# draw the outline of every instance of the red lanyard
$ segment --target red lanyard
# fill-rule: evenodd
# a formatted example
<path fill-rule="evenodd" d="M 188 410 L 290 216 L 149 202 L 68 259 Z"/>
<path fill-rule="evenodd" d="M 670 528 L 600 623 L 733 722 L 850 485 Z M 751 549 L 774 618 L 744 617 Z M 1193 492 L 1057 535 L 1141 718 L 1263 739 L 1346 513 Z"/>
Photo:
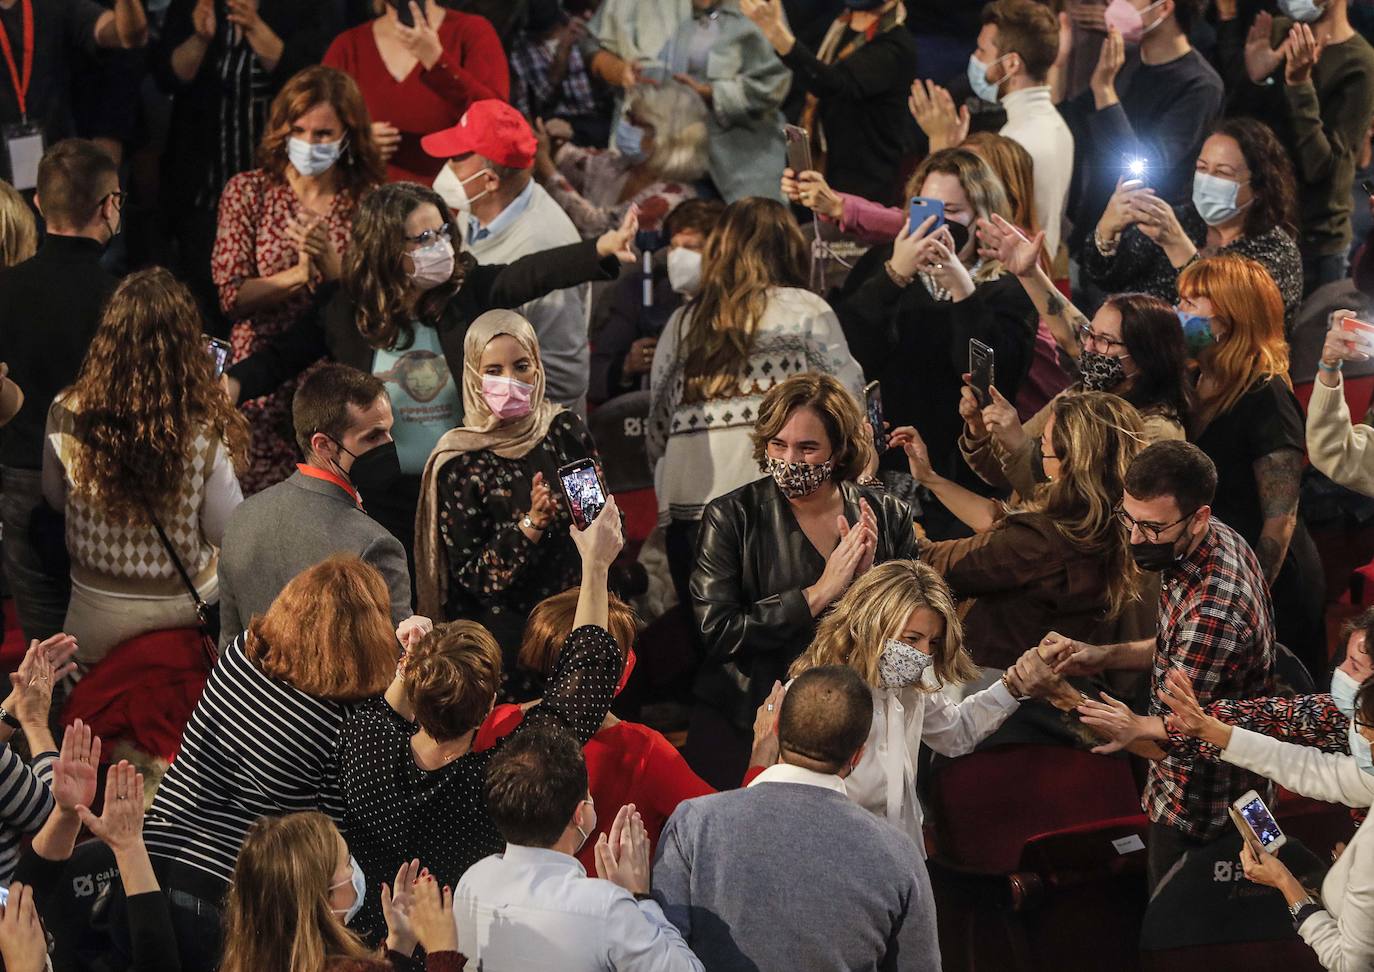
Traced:
<path fill-rule="evenodd" d="M 6 30 L 0 25 L 0 48 L 3 52 L 13 83 L 22 121 L 27 124 L 26 99 L 32 75 L 34 52 L 34 23 L 32 0 L 22 0 L 21 10 L 22 28 L 22 78 L 14 57 L 10 41 Z"/>
<path fill-rule="evenodd" d="M 331 483 L 345 491 L 354 501 L 357 506 L 362 509 L 361 499 L 357 491 L 349 482 L 333 472 L 304 464 L 297 464 L 297 469 L 302 475 Z"/>

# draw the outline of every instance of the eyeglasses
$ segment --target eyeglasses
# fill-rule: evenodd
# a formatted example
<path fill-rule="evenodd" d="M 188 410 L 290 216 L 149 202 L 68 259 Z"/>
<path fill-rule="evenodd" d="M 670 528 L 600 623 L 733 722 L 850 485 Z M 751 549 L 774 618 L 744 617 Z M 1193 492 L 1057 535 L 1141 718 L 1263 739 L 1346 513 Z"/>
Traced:
<path fill-rule="evenodd" d="M 1100 347 L 1105 348 L 1108 352 L 1118 347 L 1124 347 L 1124 342 L 1110 337 L 1099 332 L 1094 331 L 1089 324 L 1084 323 L 1077 326 L 1076 331 L 1078 339 L 1081 345 L 1086 345 L 1091 342 Z"/>
<path fill-rule="evenodd" d="M 1114 511 L 1118 520 L 1129 532 L 1138 529 L 1143 537 L 1150 542 L 1159 542 L 1162 534 L 1170 529 L 1191 519 L 1197 512 L 1197 508 L 1179 519 L 1168 524 L 1160 524 L 1138 521 L 1125 511 L 1123 507 L 1119 506 Z"/>
<path fill-rule="evenodd" d="M 440 239 L 451 242 L 452 238 L 452 228 L 451 224 L 446 223 L 436 230 L 427 230 L 415 236 L 406 236 L 405 240 L 410 243 L 414 243 L 420 248 L 425 248 Z"/>

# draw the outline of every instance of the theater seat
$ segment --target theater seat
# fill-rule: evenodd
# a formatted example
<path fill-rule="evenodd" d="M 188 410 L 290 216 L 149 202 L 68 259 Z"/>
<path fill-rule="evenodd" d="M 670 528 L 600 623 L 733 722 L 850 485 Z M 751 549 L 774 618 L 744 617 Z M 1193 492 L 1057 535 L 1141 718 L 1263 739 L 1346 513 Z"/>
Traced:
<path fill-rule="evenodd" d="M 1224 972 L 1228 970 L 1243 970 L 1247 972 L 1320 972 L 1323 968 L 1314 951 L 1300 940 L 1286 940 L 1191 947 L 1143 953 L 1141 964 L 1142 972 Z"/>

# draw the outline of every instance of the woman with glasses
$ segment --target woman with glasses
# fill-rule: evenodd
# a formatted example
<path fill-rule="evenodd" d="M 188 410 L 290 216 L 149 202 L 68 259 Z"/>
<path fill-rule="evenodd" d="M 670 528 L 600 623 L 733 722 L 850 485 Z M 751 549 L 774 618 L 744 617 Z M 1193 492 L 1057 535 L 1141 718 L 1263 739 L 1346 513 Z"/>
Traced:
<path fill-rule="evenodd" d="M 620 262 L 634 261 L 629 248 L 637 227 L 635 213 L 629 213 L 619 229 L 598 238 L 523 257 L 511 265 L 478 265 L 470 254 L 459 252 L 445 202 L 431 187 L 395 182 L 369 192 L 360 205 L 340 286 L 323 298 L 323 308 L 229 371 L 231 392 L 241 401 L 272 390 L 324 356 L 375 375 L 386 384 L 395 420 L 393 435 L 400 468 L 369 466 L 362 482 L 356 466 L 350 475 L 370 515 L 387 527 L 411 552 L 421 475 L 431 452 L 442 434 L 463 424 L 464 338 L 470 322 L 489 309 L 514 307 L 554 290 L 618 276 Z"/>
<path fill-rule="evenodd" d="M 1080 378 L 1061 395 L 1079 391 L 1104 391 L 1120 396 L 1140 411 L 1146 442 L 1185 438 L 1185 428 L 1191 413 L 1192 390 L 1185 369 L 1185 344 L 1175 309 L 1157 298 L 1137 293 L 1110 296 L 1090 321 L 1055 287 L 1039 260 L 1040 234 L 1029 240 L 1000 216 L 979 223 L 978 234 L 984 248 L 1012 272 L 1054 333 L 1073 335 L 1072 347 Z M 1046 477 L 1036 444 L 1053 411 L 1058 396 L 1022 425 L 1013 406 L 994 386 L 991 403 L 981 408 L 972 387 L 963 387 L 959 410 L 966 423 L 959 445 L 967 464 L 990 486 L 1014 489 L 1021 497 L 1030 497 Z"/>
<path fill-rule="evenodd" d="M 1118 185 L 1081 257 L 1088 277 L 1106 292 L 1141 291 L 1173 303 L 1180 271 L 1202 257 L 1231 252 L 1257 261 L 1269 272 L 1282 294 L 1285 330 L 1290 332 L 1303 294 L 1302 260 L 1296 242 L 1295 176 L 1287 153 L 1267 125 L 1253 119 L 1233 118 L 1217 123 L 1197 158 L 1191 201 L 1173 208 L 1144 183 L 1125 180 Z"/>

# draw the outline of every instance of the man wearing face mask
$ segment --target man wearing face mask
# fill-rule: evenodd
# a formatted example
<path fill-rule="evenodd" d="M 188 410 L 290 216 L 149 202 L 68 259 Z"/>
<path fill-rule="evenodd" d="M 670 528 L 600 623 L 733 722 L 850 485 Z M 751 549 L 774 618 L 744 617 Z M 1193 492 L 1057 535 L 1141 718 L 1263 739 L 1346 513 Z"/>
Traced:
<path fill-rule="evenodd" d="M 1351 193 L 1360 146 L 1365 143 L 1374 104 L 1374 48 L 1350 25 L 1347 0 L 1279 0 L 1280 18 L 1261 12 L 1249 27 L 1239 18 L 1237 0 L 1218 2 L 1218 56 L 1229 77 L 1235 77 L 1232 111 L 1252 115 L 1271 125 L 1296 167 L 1305 291 L 1346 276 L 1351 239 Z"/>
<path fill-rule="evenodd" d="M 433 184 L 452 212 L 465 248 L 482 264 L 510 264 L 529 254 L 579 242 L 579 233 L 564 211 L 532 176 L 537 141 L 529 124 L 511 105 L 492 99 L 475 102 L 455 127 L 427 135 L 420 143 L 429 156 L 447 160 Z M 553 291 L 516 309 L 535 327 L 546 372 L 548 399 L 584 414 L 585 410 L 589 356 L 586 324 L 588 286 L 584 285 Z"/>
<path fill-rule="evenodd" d="M 4 307 L 4 327 L 0 329 L 0 360 L 7 361 L 10 379 L 25 390 L 26 400 L 7 428 L 0 450 L 0 475 L 3 479 L 0 513 L 5 535 L 4 568 L 26 638 L 42 640 L 62 629 L 70 585 L 65 571 L 51 577 L 30 537 L 30 518 L 43 501 L 40 482 L 46 409 L 57 393 L 74 381 L 100 319 L 102 308 L 118 282 L 100 263 L 102 252 L 120 228 L 123 198 L 114 161 L 92 141 L 73 139 L 54 144 L 39 164 L 35 203 L 46 221 L 46 234 L 35 256 L 0 273 L 0 307 Z"/>
<path fill-rule="evenodd" d="M 399 623 L 411 615 L 411 583 L 404 548 L 384 527 L 366 514 L 364 503 L 393 487 L 401 472 L 392 433 L 392 409 L 381 380 L 344 365 L 330 363 L 309 374 L 297 390 L 291 404 L 296 439 L 305 459 L 290 478 L 253 496 L 234 511 L 225 530 L 219 569 L 222 648 L 232 643 L 254 616 L 264 613 L 284 587 L 296 574 L 336 553 L 355 553 L 383 573 L 390 593 L 393 620 Z"/>
<path fill-rule="evenodd" d="M 1151 444 L 1134 459 L 1128 471 L 1118 516 L 1130 536 L 1131 551 L 1140 569 L 1162 573 L 1157 637 L 1118 645 L 1086 645 L 1053 632 L 1041 642 L 1060 675 L 1092 675 L 1108 669 L 1150 670 L 1152 687 L 1149 715 L 1140 718 L 1116 700 L 1085 701 L 1079 711 L 1086 725 L 1110 733 L 1120 743 L 1143 739 L 1155 742 L 1164 750 L 1164 758 L 1150 765 L 1142 804 L 1150 818 L 1148 870 L 1152 890 L 1185 852 L 1215 839 L 1230 827 L 1228 804 L 1263 781 L 1233 767 L 1199 761 L 1167 727 L 1168 706 L 1160 699 L 1168 676 L 1181 677 L 1204 704 L 1223 698 L 1246 699 L 1272 694 L 1275 647 L 1272 610 L 1264 577 L 1253 552 L 1234 530 L 1212 517 L 1210 507 L 1216 488 L 1216 469 L 1207 455 L 1191 443 L 1168 441 Z"/>

